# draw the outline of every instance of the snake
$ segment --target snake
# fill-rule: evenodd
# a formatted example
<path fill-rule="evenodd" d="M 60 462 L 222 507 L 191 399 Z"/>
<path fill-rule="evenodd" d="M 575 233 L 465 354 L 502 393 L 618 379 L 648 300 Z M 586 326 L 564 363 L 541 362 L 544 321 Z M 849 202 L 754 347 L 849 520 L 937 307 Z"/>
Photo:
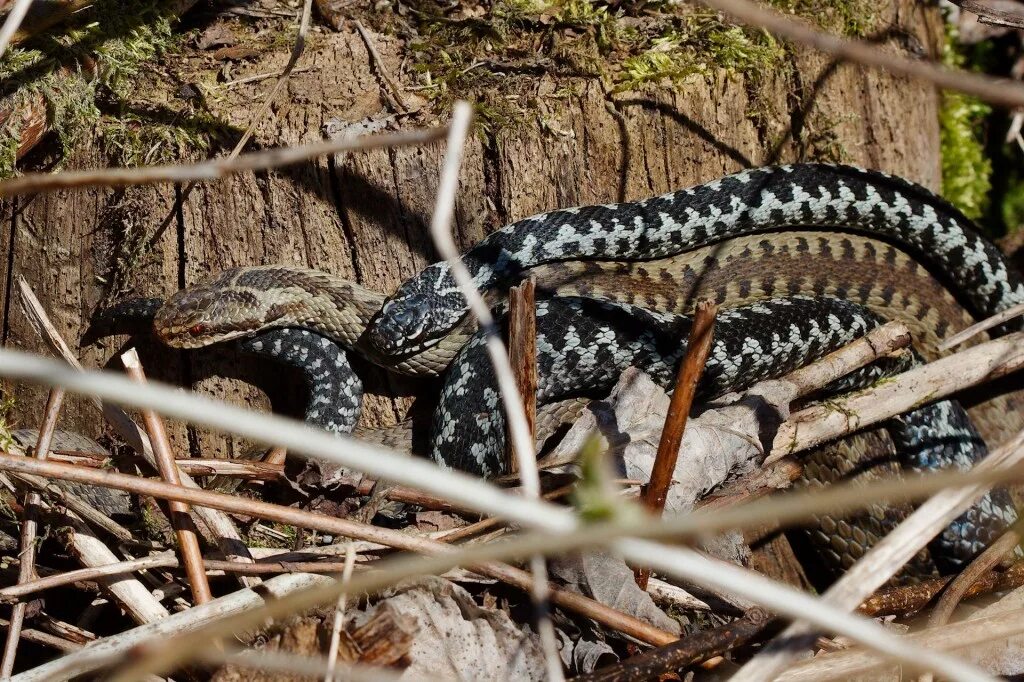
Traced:
<path fill-rule="evenodd" d="M 903 319 L 915 331 L 925 356 L 934 355 L 937 342 L 981 316 L 997 312 L 1024 299 L 1020 278 L 960 212 L 921 186 L 886 174 L 843 166 L 805 164 L 747 171 L 686 190 L 636 202 L 558 210 L 513 223 L 481 241 L 463 256 L 477 287 L 494 294 L 526 274 L 537 277 L 540 290 L 557 295 L 601 299 L 634 320 L 640 318 L 675 342 L 676 355 L 648 353 L 655 366 L 670 367 L 678 358 L 680 323 L 697 299 L 708 295 L 726 306 L 784 304 L 777 295 L 832 297 L 829 306 L 860 305 L 868 319 Z M 387 298 L 327 274 L 296 267 L 268 266 L 236 269 L 176 295 L 157 310 L 154 327 L 162 340 L 174 346 L 196 347 L 224 339 L 258 339 L 266 333 L 286 334 L 294 341 L 297 328 L 362 353 L 383 366 L 406 373 L 440 373 L 458 357 L 461 361 L 449 372 L 442 393 L 476 386 L 484 364 L 469 362 L 484 338 L 466 314 L 466 303 L 445 262 L 427 267 Z M 910 466 L 969 466 L 984 448 L 957 404 L 943 400 L 928 415 L 937 428 L 917 419 L 903 420 L 900 440 L 916 448 Z M 497 428 L 482 419 L 476 429 L 434 428 L 432 450 L 439 462 L 489 476 L 500 470 Z M 552 386 L 580 389 L 579 364 L 565 364 L 570 346 L 608 348 L 631 326 L 605 324 L 583 345 L 578 334 L 544 334 Z M 1006 495 L 994 495 L 951 531 L 952 554 L 966 557 L 981 547 L 981 517 L 997 519 L 991 527 L 1002 527 L 1014 515 Z M 757 311 L 743 310 L 739 350 L 758 345 L 755 357 L 769 370 L 782 371 L 777 345 L 761 344 L 778 321 Z M 832 309 L 820 309 L 795 340 L 802 361 L 814 358 L 807 348 L 822 350 L 823 324 Z M 1004 436 L 1012 419 L 991 419 L 993 411 L 978 405 L 979 427 L 986 438 Z M 581 319 L 582 303 L 546 302 L 538 305 L 539 320 L 549 316 L 549 305 L 568 306 L 572 317 Z M 954 432 L 962 453 L 929 446 Z M 742 365 L 731 375 L 737 386 L 754 376 Z M 653 342 L 633 340 L 631 362 Z"/>

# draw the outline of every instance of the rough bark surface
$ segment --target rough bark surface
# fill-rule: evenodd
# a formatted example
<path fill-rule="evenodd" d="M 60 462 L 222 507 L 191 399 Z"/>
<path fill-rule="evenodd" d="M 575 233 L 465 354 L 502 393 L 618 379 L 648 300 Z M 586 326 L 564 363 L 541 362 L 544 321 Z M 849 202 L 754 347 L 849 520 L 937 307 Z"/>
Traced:
<path fill-rule="evenodd" d="M 529 115 L 516 126 L 473 136 L 465 160 L 456 212 L 458 239 L 464 247 L 509 221 L 557 207 L 640 198 L 703 182 L 754 165 L 815 159 L 840 160 L 902 175 L 937 189 L 939 178 L 938 94 L 929 86 L 852 66 L 837 66 L 818 54 L 796 47 L 781 70 L 752 79 L 726 74 L 610 95 L 597 79 L 537 76 Z M 0 305 L 2 343 L 9 347 L 44 352 L 12 300 L 12 277 L 25 276 L 72 345 L 79 342 L 96 305 L 108 294 L 110 271 L 127 241 L 149 234 L 153 246 L 128 259 L 128 291 L 140 295 L 165 295 L 229 266 L 281 262 L 324 268 L 386 293 L 436 258 L 426 233 L 443 150 L 435 147 L 353 154 L 270 172 L 250 173 L 196 187 L 176 213 L 172 208 L 183 187 L 61 192 L 0 203 L 0 282 L 7 283 Z M 258 130 L 257 145 L 270 146 L 318 140 L 329 121 L 353 122 L 390 113 L 364 42 L 352 27 L 336 33 L 319 27 L 300 64 L 311 69 L 294 75 L 284 95 Z M 271 373 L 217 352 L 185 356 L 139 340 L 148 375 L 239 403 L 268 408 L 267 392 L 282 410 L 294 396 Z M 942 32 L 938 11 L 911 0 L 884 1 L 876 9 L 879 49 L 938 55 Z M 370 395 L 363 412 L 367 425 L 394 423 L 423 385 L 367 368 Z M 225 436 L 169 425 L 175 449 L 207 457 L 235 457 L 247 446 Z M 210 104 L 219 116 L 242 129 L 273 81 L 266 80 L 219 92 L 224 98 Z M 97 413 L 82 400 L 71 399 L 64 410 L 61 427 L 98 437 L 102 424 Z M 28 428 L 39 423 L 46 391 L 22 385 L 15 387 L 17 423 Z M 126 339 L 116 338 L 80 346 L 81 359 L 87 367 L 113 364 Z M 399 39 L 376 34 L 377 47 L 392 74 L 401 74 L 404 47 Z M 285 48 L 246 63 L 243 75 L 280 70 L 287 56 Z M 106 160 L 86 142 L 64 163 L 69 169 L 107 165 Z M 433 119 L 421 112 L 415 120 L 423 125 Z M 237 378 L 250 380 L 267 390 L 259 391 Z"/>

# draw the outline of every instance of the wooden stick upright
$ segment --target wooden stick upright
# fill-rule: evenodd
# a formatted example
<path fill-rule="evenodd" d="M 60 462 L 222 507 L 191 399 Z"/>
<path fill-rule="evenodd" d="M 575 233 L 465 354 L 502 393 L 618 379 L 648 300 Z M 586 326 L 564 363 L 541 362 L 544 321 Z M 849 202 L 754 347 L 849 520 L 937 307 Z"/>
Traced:
<path fill-rule="evenodd" d="M 27 583 L 35 578 L 35 551 L 37 532 L 36 514 L 42 499 L 38 493 L 32 492 L 26 496 L 24 503 L 24 518 L 21 526 L 18 584 Z M 64 388 L 56 387 L 50 390 L 45 408 L 44 415 L 33 453 L 37 459 L 45 460 L 48 454 L 53 433 L 55 429 L 65 393 Z M 0 668 L 0 679 L 7 680 L 12 674 L 27 606 L 26 601 L 16 603 L 12 610 Z"/>
<path fill-rule="evenodd" d="M 211 601 L 212 597 L 195 526 L 191 518 L 189 505 L 183 502 L 168 501 L 171 518 L 171 524 L 175 531 L 193 596 L 193 600 L 196 605 Z M 179 473 L 162 420 L 154 410 L 143 410 L 142 414 L 145 426 L 151 441 L 155 457 L 162 477 L 167 483 L 177 486 L 181 485 Z M 123 366 L 131 379 L 139 383 L 145 383 L 146 377 L 135 349 L 131 349 L 121 356 Z"/>
<path fill-rule="evenodd" d="M 660 517 L 663 511 L 674 472 L 683 435 L 698 383 L 704 369 L 712 344 L 717 307 L 712 301 L 702 300 L 697 303 L 686 354 L 680 365 L 653 467 L 650 482 L 642 489 L 641 500 L 651 512 Z M 649 569 L 639 568 L 635 571 L 637 583 L 642 589 L 646 589 L 650 573 Z"/>
<path fill-rule="evenodd" d="M 538 384 L 537 367 L 535 292 L 535 280 L 531 278 L 509 290 L 508 331 L 509 355 L 516 382 L 523 404 L 527 422 L 531 436 L 535 438 L 536 430 L 536 393 Z M 511 445 L 512 438 L 508 438 L 507 459 L 507 472 L 516 473 L 518 469 Z"/>

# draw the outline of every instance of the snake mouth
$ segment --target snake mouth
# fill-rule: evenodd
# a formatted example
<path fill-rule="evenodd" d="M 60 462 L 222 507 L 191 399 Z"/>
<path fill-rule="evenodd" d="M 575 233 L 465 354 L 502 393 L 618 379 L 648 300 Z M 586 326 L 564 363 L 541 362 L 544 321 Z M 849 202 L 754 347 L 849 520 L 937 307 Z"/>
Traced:
<path fill-rule="evenodd" d="M 172 348 L 187 349 L 195 349 L 252 335 L 263 330 L 259 328 L 253 329 L 232 327 L 228 328 L 200 322 L 193 322 L 177 324 L 160 324 L 158 320 L 154 327 L 157 338 L 164 344 Z"/>

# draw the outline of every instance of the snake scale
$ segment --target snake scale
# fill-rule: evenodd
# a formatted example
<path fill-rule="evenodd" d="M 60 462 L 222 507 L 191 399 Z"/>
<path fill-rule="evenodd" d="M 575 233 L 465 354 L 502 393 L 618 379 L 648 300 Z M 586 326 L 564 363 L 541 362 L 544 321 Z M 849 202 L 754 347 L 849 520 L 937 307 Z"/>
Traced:
<path fill-rule="evenodd" d="M 911 325 L 921 354 L 932 358 L 937 341 L 974 321 L 1024 300 L 1024 283 L 960 212 L 922 187 L 885 174 L 850 167 L 806 164 L 746 171 L 720 180 L 644 201 L 558 210 L 513 223 L 484 239 L 463 256 L 476 284 L 498 302 L 503 288 L 529 272 L 549 299 L 538 303 L 539 399 L 548 401 L 607 390 L 625 366 L 638 364 L 667 385 L 679 358 L 692 304 L 709 296 L 730 309 L 721 316 L 703 390 L 708 396 L 778 374 L 822 355 L 884 319 L 900 319 Z M 482 348 L 483 337 L 466 314 L 466 303 L 443 262 L 406 281 L 389 300 L 329 274 L 279 265 L 232 270 L 146 310 L 156 311 L 155 331 L 168 344 L 190 348 L 236 337 L 245 349 L 309 369 L 333 394 L 312 395 L 306 418 L 337 430 L 350 430 L 358 413 L 358 379 L 334 384 L 328 378 L 342 367 L 345 349 L 354 349 L 387 368 L 408 373 L 438 373 L 453 364 L 446 375 L 432 435 L 431 454 L 439 462 L 485 475 L 499 474 L 504 438 L 503 420 Z M 1006 411 L 1012 396 L 973 406 L 972 416 L 980 435 L 957 403 L 946 400 L 891 421 L 888 428 L 905 467 L 969 466 L 985 452 L 983 438 L 998 441 L 1014 430 L 1020 415 Z M 949 527 L 932 545 L 950 569 L 973 555 L 1016 515 L 1005 492 L 995 491 Z M 871 542 L 835 542 L 836 524 L 826 537 L 836 561 L 849 563 L 849 547 Z"/>

